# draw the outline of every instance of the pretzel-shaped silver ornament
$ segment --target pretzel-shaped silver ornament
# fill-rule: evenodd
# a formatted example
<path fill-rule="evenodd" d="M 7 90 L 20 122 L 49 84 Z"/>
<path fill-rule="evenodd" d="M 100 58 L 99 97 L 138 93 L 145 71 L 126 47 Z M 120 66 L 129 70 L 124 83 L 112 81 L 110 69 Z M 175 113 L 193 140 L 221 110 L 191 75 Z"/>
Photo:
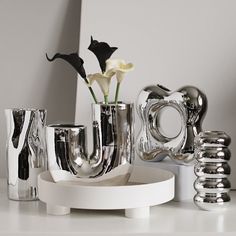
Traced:
<path fill-rule="evenodd" d="M 202 130 L 201 126 L 207 110 L 207 99 L 205 94 L 197 88 L 192 86 L 185 86 L 176 91 L 172 91 L 160 85 L 146 87 L 141 91 L 137 99 L 137 109 L 141 122 L 141 129 L 138 136 L 136 148 L 137 153 L 142 160 L 147 161 L 161 161 L 167 156 L 179 164 L 189 165 L 193 163 L 194 157 L 194 139 Z M 163 133 L 160 122 L 160 119 L 163 111 L 168 107 L 174 109 L 179 113 L 181 126 L 179 132 L 172 137 L 169 137 Z"/>

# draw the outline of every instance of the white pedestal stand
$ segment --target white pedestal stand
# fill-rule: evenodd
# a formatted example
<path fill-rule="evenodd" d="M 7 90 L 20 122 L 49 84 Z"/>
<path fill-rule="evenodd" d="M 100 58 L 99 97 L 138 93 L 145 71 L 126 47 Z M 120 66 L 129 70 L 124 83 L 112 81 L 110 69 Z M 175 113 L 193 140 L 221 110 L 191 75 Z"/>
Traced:
<path fill-rule="evenodd" d="M 130 177 L 128 184 L 123 186 L 102 186 L 80 185 L 78 181 L 72 183 L 71 181 L 68 182 L 64 181 L 55 183 L 48 171 L 40 174 L 38 178 L 39 194 L 39 199 L 47 204 L 47 213 L 54 215 L 62 215 L 69 214 L 71 208 L 82 209 L 111 210 L 120 209 L 125 209 L 125 216 L 131 218 L 144 218 L 149 217 L 150 211 L 150 207 L 170 201 L 174 198 L 174 174 L 168 171 L 149 167 L 139 166 L 135 166 Z"/>

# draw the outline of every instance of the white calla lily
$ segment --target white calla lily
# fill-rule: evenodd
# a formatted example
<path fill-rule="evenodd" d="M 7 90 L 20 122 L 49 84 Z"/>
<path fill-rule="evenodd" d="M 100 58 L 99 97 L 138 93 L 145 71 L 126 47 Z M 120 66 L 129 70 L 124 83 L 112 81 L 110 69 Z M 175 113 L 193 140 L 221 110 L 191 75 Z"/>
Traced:
<path fill-rule="evenodd" d="M 134 65 L 131 63 L 127 63 L 124 60 L 120 59 L 108 59 L 106 62 L 106 72 L 104 72 L 108 74 L 112 73 L 116 73 L 117 82 L 120 83 L 121 83 L 124 78 L 125 73 L 126 73 L 133 70 L 134 69 Z"/>
<path fill-rule="evenodd" d="M 103 94 L 104 94 L 104 98 L 106 105 L 108 102 L 109 89 L 110 85 L 111 79 L 116 73 L 117 82 L 117 85 L 115 99 L 115 103 L 117 103 L 118 96 L 120 84 L 124 78 L 125 73 L 129 71 L 133 70 L 134 67 L 132 63 L 128 63 L 126 64 L 124 60 L 118 59 L 108 59 L 106 62 L 106 69 L 104 73 L 100 73 L 90 74 L 87 76 L 88 80 L 88 86 L 91 87 L 94 81 L 96 81 L 101 89 Z"/>
<path fill-rule="evenodd" d="M 108 76 L 104 74 L 98 73 L 94 73 L 96 74 L 90 74 L 87 76 L 89 80 L 89 86 L 91 86 L 92 85 L 94 81 L 96 81 L 101 89 L 104 95 L 105 101 L 107 104 L 107 99 L 108 97 L 110 84 L 111 80 L 111 76 Z"/>
<path fill-rule="evenodd" d="M 124 78 L 125 73 L 126 73 L 134 69 L 134 65 L 131 63 L 126 63 L 124 60 L 120 59 L 108 59 L 106 62 L 106 72 L 107 74 L 114 73 L 116 74 L 117 82 L 115 98 L 115 103 L 117 103 L 118 99 L 119 90 L 120 86 L 120 84 Z"/>

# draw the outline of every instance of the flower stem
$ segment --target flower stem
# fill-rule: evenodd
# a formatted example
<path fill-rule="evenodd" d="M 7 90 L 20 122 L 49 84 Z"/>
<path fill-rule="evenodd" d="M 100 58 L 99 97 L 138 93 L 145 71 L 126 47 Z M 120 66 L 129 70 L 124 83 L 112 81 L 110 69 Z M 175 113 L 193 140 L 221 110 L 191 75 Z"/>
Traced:
<path fill-rule="evenodd" d="M 105 104 L 108 104 L 108 95 L 104 95 L 104 100 Z"/>
<path fill-rule="evenodd" d="M 90 92 L 93 98 L 95 103 L 97 103 L 97 99 L 92 88 L 90 86 L 89 88 Z"/>
<path fill-rule="evenodd" d="M 88 86 L 90 92 L 93 98 L 95 103 L 98 103 L 97 100 L 96 96 L 91 86 Z M 88 82 L 87 78 L 85 78 L 86 83 L 89 85 L 89 80 Z"/>
<path fill-rule="evenodd" d="M 118 81 L 117 83 L 115 97 L 115 105 L 116 103 L 117 105 L 119 92 L 120 84 Z"/>

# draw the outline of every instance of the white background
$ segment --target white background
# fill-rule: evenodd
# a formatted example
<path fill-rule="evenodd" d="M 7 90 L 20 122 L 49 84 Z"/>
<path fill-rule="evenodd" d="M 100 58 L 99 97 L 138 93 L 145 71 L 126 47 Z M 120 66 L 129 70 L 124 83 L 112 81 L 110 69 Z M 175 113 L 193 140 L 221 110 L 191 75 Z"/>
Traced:
<path fill-rule="evenodd" d="M 6 172 L 5 158 L 6 140 L 6 126 L 4 114 L 4 109 L 13 107 L 34 108 L 46 108 L 48 111 L 48 123 L 67 122 L 72 122 L 74 119 L 74 112 L 76 92 L 76 74 L 70 66 L 60 60 L 50 63 L 46 61 L 45 53 L 48 52 L 50 56 L 57 52 L 68 53 L 78 50 L 79 38 L 80 12 L 80 1 L 76 0 L 13 0 L 0 0 L 0 79 L 1 83 L 0 88 L 0 177 L 5 176 Z"/>
<path fill-rule="evenodd" d="M 127 101 L 135 101 L 140 90 L 144 87 L 151 84 L 161 84 L 172 90 L 176 90 L 184 85 L 195 85 L 207 94 L 209 106 L 207 115 L 203 124 L 203 128 L 209 130 L 225 130 L 232 138 L 232 158 L 231 162 L 232 172 L 231 178 L 235 189 L 236 185 L 236 128 L 235 124 L 236 118 L 236 29 L 236 1 L 232 0 L 147 0 L 122 0 L 118 1 L 112 0 L 85 0 L 82 5 L 80 49 L 80 55 L 85 61 L 85 67 L 88 73 L 100 72 L 95 56 L 87 50 L 92 34 L 96 40 L 109 42 L 111 46 L 115 46 L 119 48 L 114 54 L 113 58 L 122 58 L 135 64 L 135 71 L 129 73 L 122 84 L 120 95 L 121 99 Z M 92 100 L 83 82 L 79 78 L 77 88 L 76 122 L 89 126 L 89 140 L 91 148 L 91 110 L 90 105 Z M 136 133 L 137 135 L 140 123 L 136 115 Z"/>

